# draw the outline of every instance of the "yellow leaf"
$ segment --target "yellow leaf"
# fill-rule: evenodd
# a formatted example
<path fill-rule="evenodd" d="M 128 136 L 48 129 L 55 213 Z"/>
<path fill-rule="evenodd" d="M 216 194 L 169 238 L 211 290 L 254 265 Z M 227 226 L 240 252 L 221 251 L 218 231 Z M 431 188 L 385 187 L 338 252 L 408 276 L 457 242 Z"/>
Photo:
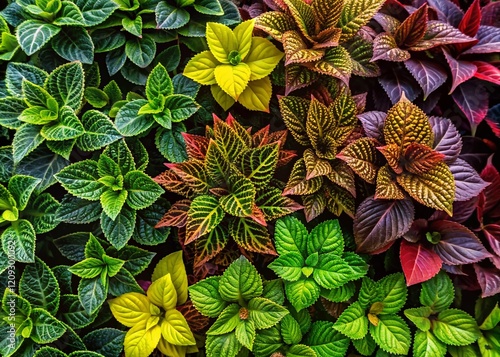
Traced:
<path fill-rule="evenodd" d="M 153 327 L 157 325 L 160 320 L 160 316 L 150 316 L 148 320 L 147 321 L 146 326 L 146 330 L 148 330 Z"/>
<path fill-rule="evenodd" d="M 168 255 L 159 261 L 154 270 L 152 276 L 152 280 L 153 282 L 166 275 L 170 273 L 173 284 L 177 293 L 177 304 L 181 305 L 186 302 L 188 295 L 188 284 L 186 271 L 185 266 L 183 260 L 183 256 L 182 251 L 178 251 Z"/>
<path fill-rule="evenodd" d="M 169 357 L 185 357 L 187 352 L 188 347 L 186 346 L 177 346 L 172 344 L 168 342 L 163 338 L 161 338 L 159 343 L 158 346 L 159 351 L 163 353 L 165 355 Z"/>
<path fill-rule="evenodd" d="M 173 309 L 166 312 L 165 318 L 162 322 L 161 326 L 161 330 L 163 338 L 168 342 L 172 344 L 180 346 L 184 346 L 195 345 L 196 343 L 194 336 L 190 329 L 188 324 L 182 313 L 177 310 Z"/>
<path fill-rule="evenodd" d="M 272 87 L 270 79 L 266 77 L 259 80 L 249 82 L 247 87 L 240 96 L 238 101 L 244 106 L 248 109 L 260 111 L 269 112 L 269 103 L 271 98 L 272 92 Z"/>
<path fill-rule="evenodd" d="M 251 71 L 250 81 L 254 81 L 263 78 L 269 75 L 277 65 L 284 55 L 284 53 L 279 50 L 267 39 L 259 37 L 252 37 L 252 46 L 248 55 L 244 61 L 249 67 Z"/>
<path fill-rule="evenodd" d="M 244 63 L 240 63 L 237 65 L 223 64 L 217 66 L 214 73 L 217 84 L 221 87 L 221 89 L 233 98 L 233 99 L 238 100 L 239 95 L 240 96 L 247 86 L 251 75 L 251 71 L 248 65 Z"/>
<path fill-rule="evenodd" d="M 124 343 L 125 357 L 141 357 L 148 356 L 154 351 L 158 344 L 160 340 L 161 336 L 161 329 L 159 325 L 155 326 L 146 331 L 146 321 L 136 325 L 130 329 L 127 333 L 125 337 Z"/>
<path fill-rule="evenodd" d="M 148 297 L 151 302 L 156 305 L 162 307 L 167 311 L 175 308 L 177 304 L 177 294 L 170 274 L 167 274 L 152 283 L 148 289 L 147 294 Z"/>
<path fill-rule="evenodd" d="M 119 322 L 128 327 L 132 327 L 142 322 L 146 323 L 149 318 L 155 310 L 152 307 L 150 302 L 146 296 L 142 294 L 134 292 L 126 293 L 116 298 L 109 301 L 110 308 L 113 315 Z M 158 314 L 159 310 L 157 310 Z"/>
<path fill-rule="evenodd" d="M 211 92 L 214 98 L 221 107 L 226 111 L 236 102 L 232 97 L 227 94 L 216 84 L 215 84 L 211 86 Z"/>
<path fill-rule="evenodd" d="M 189 61 L 184 70 L 183 74 L 187 77 L 203 85 L 211 85 L 216 83 L 214 72 L 216 66 L 220 64 L 210 51 L 204 51 L 194 56 L 190 61 Z"/>
<path fill-rule="evenodd" d="M 241 23 L 233 30 L 235 36 L 238 44 L 238 51 L 240 55 L 243 61 L 250 51 L 252 43 L 252 34 L 254 26 L 255 20 L 249 20 Z"/>
<path fill-rule="evenodd" d="M 228 57 L 230 52 L 238 50 L 238 45 L 236 37 L 232 30 L 228 27 L 224 25 L 217 23 L 211 22 L 207 22 L 206 36 L 207 42 L 211 52 L 218 61 L 225 64 L 229 63 Z"/>

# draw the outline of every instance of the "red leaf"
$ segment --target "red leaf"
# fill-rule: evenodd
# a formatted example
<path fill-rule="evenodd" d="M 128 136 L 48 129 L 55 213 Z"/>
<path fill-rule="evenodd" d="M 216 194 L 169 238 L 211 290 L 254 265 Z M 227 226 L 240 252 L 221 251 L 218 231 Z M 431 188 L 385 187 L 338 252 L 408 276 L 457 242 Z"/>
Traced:
<path fill-rule="evenodd" d="M 263 226 L 267 226 L 267 223 L 264 214 L 260 208 L 255 204 L 254 204 L 252 208 L 252 214 L 248 217 L 252 219 Z"/>
<path fill-rule="evenodd" d="M 481 267 L 477 264 L 474 264 L 474 269 L 476 273 L 477 279 L 481 288 L 482 292 L 481 297 L 484 298 L 495 295 L 500 293 L 500 270 L 496 268 L 489 269 Z"/>
<path fill-rule="evenodd" d="M 493 155 L 488 158 L 487 164 L 481 173 L 480 177 L 491 184 L 481 193 L 480 198 L 480 203 L 478 206 L 478 218 L 481 223 L 484 215 L 488 215 L 490 217 L 497 217 L 500 213 L 500 174 L 492 163 Z"/>
<path fill-rule="evenodd" d="M 183 132 L 182 135 L 186 144 L 186 149 L 189 159 L 195 159 L 204 160 L 207 150 L 209 142 L 208 137 L 190 134 Z"/>
<path fill-rule="evenodd" d="M 483 227 L 483 232 L 489 243 L 493 251 L 500 257 L 500 225 L 498 224 L 488 224 Z"/>
<path fill-rule="evenodd" d="M 432 61 L 414 59 L 410 59 L 404 62 L 406 67 L 419 84 L 423 90 L 424 94 L 424 100 L 434 91 L 442 85 L 447 79 L 447 75 L 443 68 L 438 64 Z"/>
<path fill-rule="evenodd" d="M 417 143 L 411 143 L 407 148 L 404 155 L 406 168 L 409 172 L 416 174 L 423 174 L 428 171 L 434 168 L 439 162 L 443 161 L 445 155 L 430 148 L 424 145 Z"/>
<path fill-rule="evenodd" d="M 434 136 L 433 149 L 445 155 L 444 161 L 448 163 L 454 162 L 458 157 L 462 148 L 462 142 L 460 134 L 450 119 L 433 116 L 429 118 Z"/>
<path fill-rule="evenodd" d="M 415 11 L 408 17 L 404 20 L 394 33 L 394 37 L 397 44 L 401 47 L 409 47 L 413 45 L 419 41 L 424 35 L 426 31 L 427 25 L 427 5 L 425 2 L 422 6 Z"/>
<path fill-rule="evenodd" d="M 435 276 L 440 270 L 442 265 L 442 261 L 438 255 L 432 251 L 426 248 L 421 243 L 411 243 L 405 240 L 402 240 L 400 248 L 400 259 L 403 271 L 405 275 L 407 286 L 408 286 L 423 282 L 428 280 Z"/>
<path fill-rule="evenodd" d="M 471 166 L 465 161 L 461 159 L 457 159 L 454 163 L 450 164 L 449 167 L 454 177 L 456 186 L 455 197 L 455 201 L 466 201 L 470 199 L 479 195 L 489 184 L 482 179 L 472 166 Z"/>
<path fill-rule="evenodd" d="M 495 84 L 500 85 L 500 69 L 493 65 L 489 63 L 480 61 L 473 61 L 472 63 L 476 65 L 477 69 L 477 71 L 475 75 L 475 77 Z M 500 51 L 500 46 L 499 48 L 499 53 Z"/>
<path fill-rule="evenodd" d="M 449 92 L 451 94 L 455 90 L 457 86 L 473 77 L 476 73 L 477 69 L 476 65 L 471 62 L 467 61 L 457 60 L 449 54 L 447 50 L 443 49 L 444 54 L 451 71 L 452 75 L 452 86 Z"/>
<path fill-rule="evenodd" d="M 478 41 L 475 45 L 462 54 L 483 53 L 494 53 L 499 51 L 500 45 L 500 28 L 495 27 L 491 26 L 481 26 L 478 31 L 476 37 Z"/>
<path fill-rule="evenodd" d="M 470 122 L 472 132 L 474 133 L 477 127 L 487 115 L 489 103 L 489 97 L 488 92 L 484 86 L 474 82 L 475 81 L 469 81 L 462 84 L 453 92 L 452 97 L 454 101 Z"/>
<path fill-rule="evenodd" d="M 359 206 L 354 219 L 354 235 L 358 252 L 367 253 L 375 251 L 401 236 L 410 228 L 414 215 L 414 207 L 411 200 L 376 200 L 371 196 L 364 200 Z"/>
<path fill-rule="evenodd" d="M 479 28 L 481 20 L 481 15 L 480 0 L 474 0 L 474 1 L 467 10 L 458 27 L 459 30 L 465 34 L 471 37 L 475 36 Z"/>

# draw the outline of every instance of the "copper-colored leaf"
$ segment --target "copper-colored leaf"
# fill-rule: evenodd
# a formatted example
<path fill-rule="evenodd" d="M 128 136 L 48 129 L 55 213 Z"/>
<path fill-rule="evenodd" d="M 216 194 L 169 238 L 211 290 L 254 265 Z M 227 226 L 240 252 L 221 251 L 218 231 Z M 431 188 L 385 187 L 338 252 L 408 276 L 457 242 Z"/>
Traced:
<path fill-rule="evenodd" d="M 400 146 L 396 144 L 391 144 L 383 146 L 377 148 L 384 156 L 386 159 L 388 164 L 394 172 L 398 174 L 402 173 L 403 169 L 401 165 L 400 160 L 402 155 Z"/>
<path fill-rule="evenodd" d="M 349 53 L 347 51 L 343 46 L 336 46 L 338 47 L 331 48 L 326 51 L 323 59 L 313 63 L 309 63 L 303 64 L 313 70 L 319 73 L 337 78 L 344 82 L 344 83 L 348 84 L 349 80 L 352 70 L 352 65 Z"/>
<path fill-rule="evenodd" d="M 394 35 L 395 40 L 399 47 L 410 47 L 422 39 L 426 31 L 427 25 L 427 14 L 428 6 L 424 3 L 422 6 L 412 13 L 409 17 L 405 19 L 397 29 Z"/>
<path fill-rule="evenodd" d="M 299 210 L 303 209 L 303 207 L 292 199 L 281 194 L 280 190 L 276 188 L 272 188 L 258 193 L 256 199 L 256 203 L 267 221 L 271 221 L 292 213 Z"/>
<path fill-rule="evenodd" d="M 176 307 L 177 310 L 180 311 L 186 320 L 191 330 L 196 332 L 200 332 L 207 327 L 210 321 L 209 317 L 202 315 L 194 306 L 190 299 L 187 302 L 180 306 Z"/>
<path fill-rule="evenodd" d="M 378 167 L 376 165 L 377 154 L 374 140 L 370 138 L 362 138 L 350 144 L 337 155 L 338 158 L 346 162 L 353 170 L 357 174 L 366 181 L 370 183 L 374 183 Z"/>
<path fill-rule="evenodd" d="M 429 147 L 421 144 L 415 143 L 411 143 L 407 148 L 404 155 L 405 159 L 405 166 L 408 171 L 415 174 L 422 174 L 434 168 L 438 163 L 444 161 L 445 155 L 439 152 L 435 151 Z"/>
<path fill-rule="evenodd" d="M 340 216 L 344 212 L 352 218 L 354 217 L 355 209 L 355 201 L 353 196 L 346 190 L 336 185 L 326 185 L 329 187 L 325 190 L 327 193 L 327 202 L 326 207 L 333 215 Z"/>
<path fill-rule="evenodd" d="M 402 62 L 408 60 L 411 56 L 409 52 L 404 49 L 400 49 L 397 45 L 396 41 L 392 35 L 387 33 L 382 33 L 377 36 L 374 40 L 373 45 L 373 54 L 372 61 L 379 60 L 384 60 L 394 62 Z"/>
<path fill-rule="evenodd" d="M 311 36 L 315 31 L 316 20 L 315 22 L 315 15 L 311 6 L 302 0 L 284 0 L 284 1 L 288 7 L 288 9 L 294 20 L 296 25 L 300 30 L 302 34 L 306 38 L 311 41 Z"/>
<path fill-rule="evenodd" d="M 312 0 L 311 4 L 313 12 L 315 16 L 316 22 L 318 23 L 320 30 L 323 30 L 337 25 L 341 15 L 343 6 L 343 1 L 321 0 Z"/>
<path fill-rule="evenodd" d="M 308 180 L 318 176 L 322 176 L 327 175 L 333 170 L 329 162 L 329 161 L 317 157 L 313 150 L 309 148 L 304 153 L 304 159 L 306 166 L 307 173 L 306 178 Z"/>
<path fill-rule="evenodd" d="M 323 181 L 322 177 L 315 177 L 309 180 L 306 179 L 307 172 L 305 163 L 304 159 L 299 159 L 295 164 L 290 175 L 288 182 L 283 192 L 283 195 L 302 195 L 311 194 L 317 192 L 320 188 Z"/>
<path fill-rule="evenodd" d="M 316 61 L 320 60 L 324 55 L 324 51 L 320 49 L 312 49 L 308 48 L 307 44 L 303 41 L 299 33 L 295 31 L 288 31 L 284 33 L 282 38 L 283 46 L 286 58 L 285 65 L 297 63 L 297 64 Z"/>
<path fill-rule="evenodd" d="M 315 49 L 325 49 L 337 46 L 339 45 L 339 41 L 341 34 L 341 30 L 333 26 L 320 32 L 316 36 L 312 36 L 315 43 L 312 48 Z"/>
<path fill-rule="evenodd" d="M 284 13 L 276 11 L 269 11 L 271 12 L 266 12 L 257 17 L 255 23 L 255 27 L 264 31 L 270 35 L 276 40 L 281 42 L 283 34 L 287 31 L 295 29 L 295 25 L 292 18 L 288 15 Z"/>
<path fill-rule="evenodd" d="M 353 170 L 349 167 L 347 163 L 341 160 L 335 159 L 331 164 L 332 168 L 332 172 L 326 176 L 327 178 L 334 183 L 342 187 L 351 193 L 352 197 L 356 197 L 356 193 L 355 176 Z"/>
<path fill-rule="evenodd" d="M 302 201 L 303 201 L 305 217 L 307 222 L 309 222 L 323 213 L 326 207 L 326 201 L 327 201 L 325 193 L 323 189 L 313 194 L 303 196 Z"/>
<path fill-rule="evenodd" d="M 286 87 L 285 94 L 287 95 L 293 91 L 310 85 L 317 81 L 320 76 L 319 74 L 310 69 L 300 65 L 290 65 L 285 68 L 286 83 Z"/>
<path fill-rule="evenodd" d="M 307 134 L 310 140 L 312 145 L 317 151 L 323 149 L 319 146 L 323 144 L 321 139 L 327 136 L 327 134 L 330 130 L 336 126 L 335 120 L 329 109 L 322 103 L 315 98 L 313 96 L 310 105 L 307 116 L 306 124 L 306 128 Z"/>
<path fill-rule="evenodd" d="M 206 153 L 208 147 L 209 139 L 203 136 L 196 135 L 190 134 L 183 132 L 182 135 L 186 144 L 186 149 L 189 159 L 193 159 L 204 160 Z"/>
<path fill-rule="evenodd" d="M 379 169 L 377 176 L 376 182 L 376 186 L 375 199 L 386 199 L 399 200 L 404 199 L 404 194 L 403 192 L 395 180 L 388 165 L 385 165 Z"/>
<path fill-rule="evenodd" d="M 209 233 L 197 239 L 195 245 L 196 249 L 196 253 L 194 263 L 195 266 L 200 266 L 204 264 L 221 252 L 227 244 L 229 236 L 227 231 L 223 227 L 219 225 Z"/>
<path fill-rule="evenodd" d="M 266 144 L 269 143 L 268 139 L 270 127 L 270 125 L 268 125 L 254 133 L 251 138 L 252 140 L 252 146 L 254 147 L 258 147 Z"/>
<path fill-rule="evenodd" d="M 190 186 L 185 183 L 175 172 L 171 170 L 167 170 L 154 178 L 154 181 L 163 186 L 167 190 L 178 194 L 185 197 L 191 197 L 194 193 Z"/>
<path fill-rule="evenodd" d="M 275 255 L 277 254 L 274 248 L 267 228 L 261 225 L 249 218 L 232 218 L 229 229 L 231 235 L 238 245 L 248 251 L 257 253 Z"/>
<path fill-rule="evenodd" d="M 166 226 L 185 227 L 187 220 L 189 207 L 192 201 L 185 199 L 178 201 L 174 203 L 161 219 L 156 225 L 155 228 L 166 227 Z"/>

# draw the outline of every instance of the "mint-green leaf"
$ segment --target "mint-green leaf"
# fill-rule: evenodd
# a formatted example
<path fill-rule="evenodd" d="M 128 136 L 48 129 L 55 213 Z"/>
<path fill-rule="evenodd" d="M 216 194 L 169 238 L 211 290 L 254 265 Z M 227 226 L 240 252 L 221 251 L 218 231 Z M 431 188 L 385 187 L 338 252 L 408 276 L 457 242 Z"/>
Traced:
<path fill-rule="evenodd" d="M 36 234 L 32 225 L 30 222 L 24 219 L 21 219 L 16 222 L 4 230 L 1 236 L 3 248 L 4 252 L 10 252 L 11 258 L 18 262 L 33 263 L 35 258 L 35 246 Z"/>
<path fill-rule="evenodd" d="M 378 345 L 385 351 L 396 354 L 401 354 L 406 355 L 409 350 L 411 337 L 410 330 L 402 318 L 396 315 L 391 314 L 387 315 L 378 315 L 379 320 L 377 326 L 370 324 L 370 333 Z"/>
<path fill-rule="evenodd" d="M 156 15 L 156 20 L 158 28 L 167 30 L 176 29 L 181 27 L 188 23 L 190 19 L 189 13 L 184 9 L 173 6 L 164 1 L 158 3 L 155 11 Z"/>
<path fill-rule="evenodd" d="M 80 9 L 82 13 L 85 23 L 88 27 L 95 26 L 101 23 L 107 19 L 118 7 L 118 6 L 114 1 L 110 0 L 96 0 L 92 1 L 82 0 L 72 0 Z"/>
<path fill-rule="evenodd" d="M 99 178 L 97 161 L 89 160 L 83 160 L 66 167 L 58 173 L 55 177 L 68 192 L 80 198 L 91 200 L 98 200 L 106 188 L 103 184 L 97 181 Z"/>
<path fill-rule="evenodd" d="M 16 33 L 17 39 L 23 51 L 29 56 L 33 55 L 35 53 L 40 49 L 53 37 L 61 30 L 61 28 L 51 24 L 49 24 L 39 20 L 27 20 L 18 25 Z"/>
<path fill-rule="evenodd" d="M 173 84 L 171 79 L 167 71 L 163 65 L 159 62 L 153 69 L 148 77 L 146 85 L 146 95 L 149 101 L 154 101 L 159 99 L 163 96 L 166 97 L 173 94 Z"/>
<path fill-rule="evenodd" d="M 413 357 L 444 357 L 446 353 L 446 345 L 440 341 L 429 331 L 426 332 L 422 331 L 416 331 L 414 339 L 413 348 Z"/>
<path fill-rule="evenodd" d="M 128 191 L 127 204 L 134 209 L 142 209 L 147 207 L 154 203 L 159 197 L 163 193 L 163 189 L 154 181 L 148 176 L 140 171 L 133 170 L 127 173 L 124 178 L 124 189 Z"/>
<path fill-rule="evenodd" d="M 239 301 L 241 298 L 247 301 L 262 294 L 263 288 L 262 280 L 257 270 L 245 257 L 242 256 L 233 262 L 225 271 L 221 278 L 219 288 L 219 292 L 222 298 L 227 301 Z"/>
<path fill-rule="evenodd" d="M 66 106 L 72 108 L 75 112 L 79 110 L 82 104 L 82 100 L 84 91 L 84 71 L 81 63 L 77 62 L 69 63 L 60 66 L 50 73 L 46 85 L 49 94 L 58 102 L 61 107 Z"/>
<path fill-rule="evenodd" d="M 302 279 L 295 282 L 285 282 L 285 287 L 286 295 L 288 299 L 296 310 L 299 311 L 314 304 L 320 295 L 320 288 L 315 281 L 311 277 L 306 279 Z"/>
<path fill-rule="evenodd" d="M 318 321 L 313 323 L 306 339 L 304 342 L 307 345 L 319 356 L 340 357 L 344 356 L 349 346 L 349 339 L 344 336 L 334 329 L 332 322 L 322 321 Z"/>
<path fill-rule="evenodd" d="M 23 79 L 40 86 L 43 86 L 48 76 L 47 72 L 31 64 L 11 62 L 7 64 L 7 68 L 5 74 L 5 79 L 8 92 L 12 95 L 16 97 L 23 97 L 22 85 Z"/>
<path fill-rule="evenodd" d="M 136 214 L 135 210 L 130 209 L 124 206 L 121 211 L 114 220 L 110 218 L 103 212 L 101 215 L 101 227 L 106 238 L 115 248 L 120 249 L 125 246 L 125 245 L 131 237 L 132 235 L 136 218 Z"/>
<path fill-rule="evenodd" d="M 302 267 L 305 265 L 303 257 L 299 253 L 295 252 L 291 252 L 280 256 L 271 263 L 268 267 L 274 271 L 278 276 L 285 280 L 290 282 L 299 280 L 302 275 Z"/>
<path fill-rule="evenodd" d="M 15 134 L 12 143 L 14 164 L 18 163 L 25 157 L 39 146 L 44 140 L 44 139 L 40 133 L 42 127 L 37 125 L 25 124 L 18 128 Z"/>
<path fill-rule="evenodd" d="M 432 321 L 432 331 L 437 338 L 446 344 L 458 346 L 464 346 L 475 342 L 480 336 L 480 331 L 475 320 L 468 314 L 462 310 L 454 309 L 448 309 L 439 313 L 436 319 Z"/>
<path fill-rule="evenodd" d="M 35 342 L 39 344 L 44 344 L 52 342 L 56 340 L 62 336 L 66 330 L 66 327 L 58 320 L 54 317 L 47 311 L 43 309 L 39 308 L 34 308 L 30 317 L 33 321 L 33 329 L 31 333 L 30 338 Z"/>
<path fill-rule="evenodd" d="M 91 315 L 97 312 L 107 298 L 107 292 L 108 288 L 102 282 L 100 276 L 90 279 L 81 279 L 81 280 L 78 286 L 78 296 L 81 303 L 87 313 Z"/>
<path fill-rule="evenodd" d="M 92 64 L 94 60 L 94 45 L 90 36 L 84 27 L 77 26 L 73 26 L 69 27 L 64 27 L 52 41 L 52 47 L 57 54 L 68 61 L 79 61 L 85 64 Z"/>
<path fill-rule="evenodd" d="M 34 264 L 27 265 L 24 270 L 19 283 L 19 291 L 22 296 L 31 303 L 32 307 L 38 307 L 42 308 L 55 315 L 59 307 L 60 291 L 58 283 L 53 273 L 47 265 L 37 257 Z"/>
<path fill-rule="evenodd" d="M 333 328 L 350 338 L 355 340 L 363 338 L 367 334 L 368 330 L 368 320 L 365 314 L 365 311 L 358 302 L 354 302 L 345 310 L 342 313 L 333 326 Z"/>

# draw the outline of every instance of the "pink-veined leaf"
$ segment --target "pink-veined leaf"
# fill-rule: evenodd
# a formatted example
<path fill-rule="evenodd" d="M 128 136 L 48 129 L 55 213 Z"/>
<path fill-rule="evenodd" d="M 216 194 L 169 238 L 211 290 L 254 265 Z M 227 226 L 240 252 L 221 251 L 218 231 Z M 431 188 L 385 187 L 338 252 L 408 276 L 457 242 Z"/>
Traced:
<path fill-rule="evenodd" d="M 477 71 L 475 77 L 482 80 L 488 81 L 495 84 L 500 85 L 500 69 L 497 67 L 489 63 L 481 61 L 473 61 L 472 63 L 477 66 Z M 500 46 L 499 51 L 500 53 Z"/>
<path fill-rule="evenodd" d="M 358 252 L 366 253 L 375 251 L 401 236 L 409 229 L 414 217 L 414 207 L 411 200 L 376 200 L 371 196 L 364 200 L 358 207 L 354 220 L 354 234 Z"/>
<path fill-rule="evenodd" d="M 492 53 L 499 52 L 500 44 L 500 28 L 495 27 L 491 26 L 481 26 L 478 31 L 476 36 L 479 41 L 472 47 L 462 54 Z"/>
<path fill-rule="evenodd" d="M 434 91 L 442 85 L 447 79 L 447 75 L 444 69 L 438 64 L 434 61 L 423 60 L 415 59 L 410 59 L 404 62 L 405 66 L 419 84 L 423 90 L 424 94 L 424 100 Z"/>
<path fill-rule="evenodd" d="M 190 134 L 183 132 L 182 135 L 186 144 L 186 150 L 189 158 L 192 159 L 204 160 L 208 147 L 209 141 L 208 137 Z"/>
<path fill-rule="evenodd" d="M 470 122 L 472 132 L 474 133 L 478 125 L 483 121 L 487 114 L 489 105 L 489 95 L 487 90 L 484 86 L 473 81 L 469 81 L 461 84 L 453 93 L 452 97 L 454 101 Z"/>
<path fill-rule="evenodd" d="M 490 224 L 483 226 L 482 230 L 490 246 L 495 253 L 500 257 L 500 225 L 498 224 Z"/>
<path fill-rule="evenodd" d="M 484 181 L 472 166 L 471 166 L 465 161 L 459 158 L 456 161 L 449 165 L 450 171 L 452 172 L 455 182 L 456 187 L 455 196 L 455 201 L 465 201 L 471 198 L 479 195 L 484 188 L 488 186 L 488 183 Z"/>
<path fill-rule="evenodd" d="M 477 66 L 473 63 L 463 60 L 458 60 L 451 56 L 447 50 L 443 49 L 444 54 L 451 71 L 452 77 L 452 86 L 449 93 L 453 93 L 457 86 L 473 77 L 477 71 Z"/>
<path fill-rule="evenodd" d="M 432 278 L 440 271 L 442 264 L 441 258 L 434 252 L 428 249 L 421 243 L 412 243 L 402 239 L 400 247 L 400 259 L 403 271 L 405 275 L 407 287 L 408 286 L 426 281 Z"/>
<path fill-rule="evenodd" d="M 476 276 L 482 291 L 481 297 L 484 298 L 495 295 L 500 293 L 500 270 L 496 268 L 484 268 L 478 265 L 479 264 L 474 264 L 474 269 L 476 273 Z"/>
<path fill-rule="evenodd" d="M 434 136 L 433 149 L 445 155 L 444 161 L 448 163 L 454 162 L 458 157 L 462 148 L 462 142 L 460 134 L 450 119 L 441 117 L 432 116 L 429 119 Z"/>

